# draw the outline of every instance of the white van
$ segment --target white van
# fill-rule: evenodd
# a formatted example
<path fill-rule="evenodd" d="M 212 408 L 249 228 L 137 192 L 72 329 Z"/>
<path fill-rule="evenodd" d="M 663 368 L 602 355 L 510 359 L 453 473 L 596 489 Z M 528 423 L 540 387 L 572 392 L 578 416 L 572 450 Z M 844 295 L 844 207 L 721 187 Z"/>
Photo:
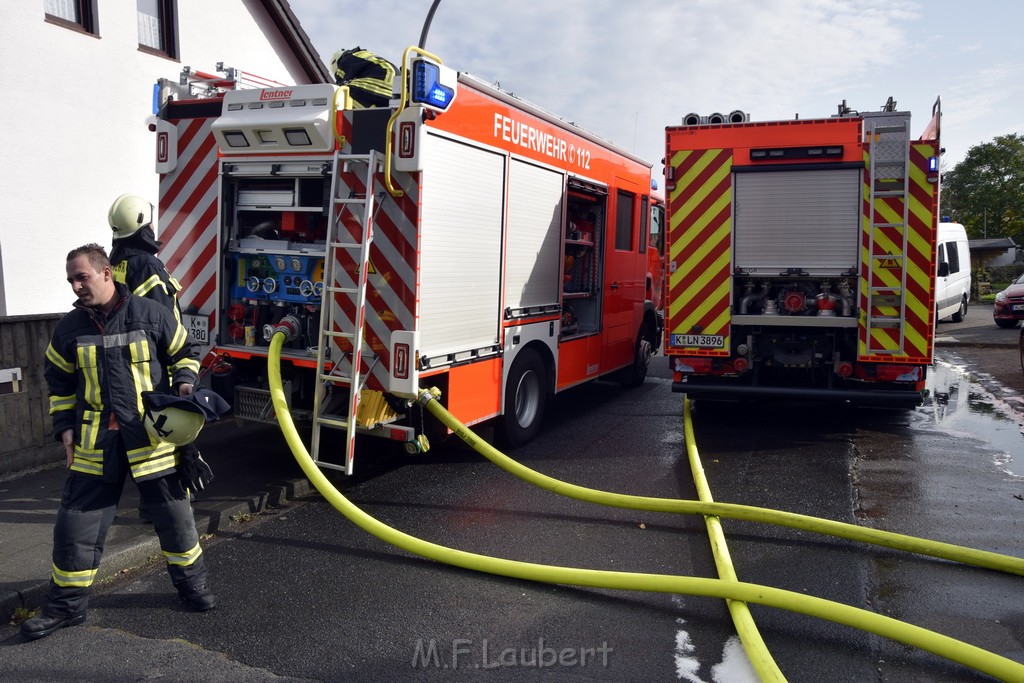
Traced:
<path fill-rule="evenodd" d="M 964 226 L 958 223 L 940 222 L 938 226 L 936 289 L 936 321 L 952 316 L 952 322 L 962 322 L 967 311 L 971 288 L 971 265 L 967 234 Z"/>

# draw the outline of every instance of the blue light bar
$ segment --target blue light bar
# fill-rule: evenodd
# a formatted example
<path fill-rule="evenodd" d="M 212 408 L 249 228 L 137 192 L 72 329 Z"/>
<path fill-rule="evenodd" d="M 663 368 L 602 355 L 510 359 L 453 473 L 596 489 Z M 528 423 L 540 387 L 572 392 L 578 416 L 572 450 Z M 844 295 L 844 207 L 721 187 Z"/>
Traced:
<path fill-rule="evenodd" d="M 414 102 L 423 104 L 444 112 L 450 105 L 454 98 L 454 89 L 440 84 L 440 67 L 436 64 L 423 60 L 417 60 L 413 64 L 411 100 Z"/>
<path fill-rule="evenodd" d="M 936 155 L 929 158 L 928 167 L 929 172 L 934 172 L 938 171 L 939 167 L 939 159 Z"/>

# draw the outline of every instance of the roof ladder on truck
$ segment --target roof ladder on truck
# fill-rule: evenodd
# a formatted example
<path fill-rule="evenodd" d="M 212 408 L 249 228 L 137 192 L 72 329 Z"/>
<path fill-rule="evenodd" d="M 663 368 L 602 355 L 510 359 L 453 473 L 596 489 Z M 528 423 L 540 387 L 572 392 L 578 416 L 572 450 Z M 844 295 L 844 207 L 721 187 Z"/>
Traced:
<path fill-rule="evenodd" d="M 863 113 L 865 139 L 868 143 L 869 169 L 866 199 L 869 203 L 869 241 L 867 333 L 867 353 L 877 355 L 899 355 L 903 354 L 907 299 L 908 217 L 910 112 L 883 111 Z"/>
<path fill-rule="evenodd" d="M 375 174 L 383 162 L 378 152 L 363 155 L 338 154 L 334 158 L 331 210 L 325 256 L 323 301 L 317 355 L 318 389 L 347 388 L 347 402 L 334 396 L 332 391 L 317 391 L 314 400 L 311 456 L 318 466 L 353 473 L 357 415 L 365 376 L 362 371 L 367 280 L 375 205 L 373 191 Z M 347 431 L 344 464 L 340 465 L 323 461 L 319 456 L 321 441 L 321 429 L 325 427 Z M 348 253 L 357 266 L 353 279 L 349 278 L 343 265 L 339 261 L 343 251 Z M 341 180 L 343 176 L 360 178 L 362 189 L 349 190 Z M 326 412 L 344 401 L 348 409 L 344 415 Z M 343 354 L 341 350 L 341 340 L 347 340 L 351 349 Z M 352 233 L 357 222 L 360 235 L 357 240 Z M 347 375 L 343 355 L 348 359 Z M 351 316 L 344 309 L 351 309 Z"/>

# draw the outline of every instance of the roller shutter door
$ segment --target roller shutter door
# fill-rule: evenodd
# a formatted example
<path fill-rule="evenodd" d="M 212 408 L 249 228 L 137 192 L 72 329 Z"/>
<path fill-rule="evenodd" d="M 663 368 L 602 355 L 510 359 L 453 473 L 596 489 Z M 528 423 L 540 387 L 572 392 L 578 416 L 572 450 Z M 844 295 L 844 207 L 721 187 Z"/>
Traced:
<path fill-rule="evenodd" d="M 562 174 L 518 160 L 511 160 L 510 171 L 505 296 L 505 307 L 515 309 L 559 304 L 560 239 L 564 195 Z"/>
<path fill-rule="evenodd" d="M 857 268 L 860 229 L 862 171 L 858 169 L 832 169 L 735 173 L 735 266 L 748 272 L 769 275 L 777 275 L 791 268 L 800 268 L 812 275 L 836 275 Z"/>
<path fill-rule="evenodd" d="M 429 145 L 429 161 L 423 169 L 419 289 L 420 346 L 423 354 L 434 357 L 493 346 L 498 343 L 500 319 L 499 310 L 500 267 L 505 169 L 503 155 L 430 134 L 426 141 Z"/>

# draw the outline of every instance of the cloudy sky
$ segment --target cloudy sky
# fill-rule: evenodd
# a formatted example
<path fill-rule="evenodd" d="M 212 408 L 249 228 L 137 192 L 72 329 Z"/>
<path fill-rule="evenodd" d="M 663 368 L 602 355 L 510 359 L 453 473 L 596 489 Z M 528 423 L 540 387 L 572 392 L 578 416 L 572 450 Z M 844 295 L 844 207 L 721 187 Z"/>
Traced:
<path fill-rule="evenodd" d="M 844 99 L 854 110 L 875 111 L 893 96 L 900 110 L 911 110 L 914 135 L 923 131 L 937 96 L 941 96 L 945 169 L 963 160 L 968 149 L 1004 133 L 1024 133 L 1024 3 L 1002 0 L 658 0 L 441 0 L 424 46 L 457 70 L 470 72 L 589 130 L 650 161 L 660 174 L 665 126 L 677 124 L 685 113 L 747 111 L 755 121 L 830 116 Z M 432 0 L 290 0 L 290 5 L 326 62 L 335 50 L 358 45 L 398 62 L 406 46 L 417 43 Z"/>

